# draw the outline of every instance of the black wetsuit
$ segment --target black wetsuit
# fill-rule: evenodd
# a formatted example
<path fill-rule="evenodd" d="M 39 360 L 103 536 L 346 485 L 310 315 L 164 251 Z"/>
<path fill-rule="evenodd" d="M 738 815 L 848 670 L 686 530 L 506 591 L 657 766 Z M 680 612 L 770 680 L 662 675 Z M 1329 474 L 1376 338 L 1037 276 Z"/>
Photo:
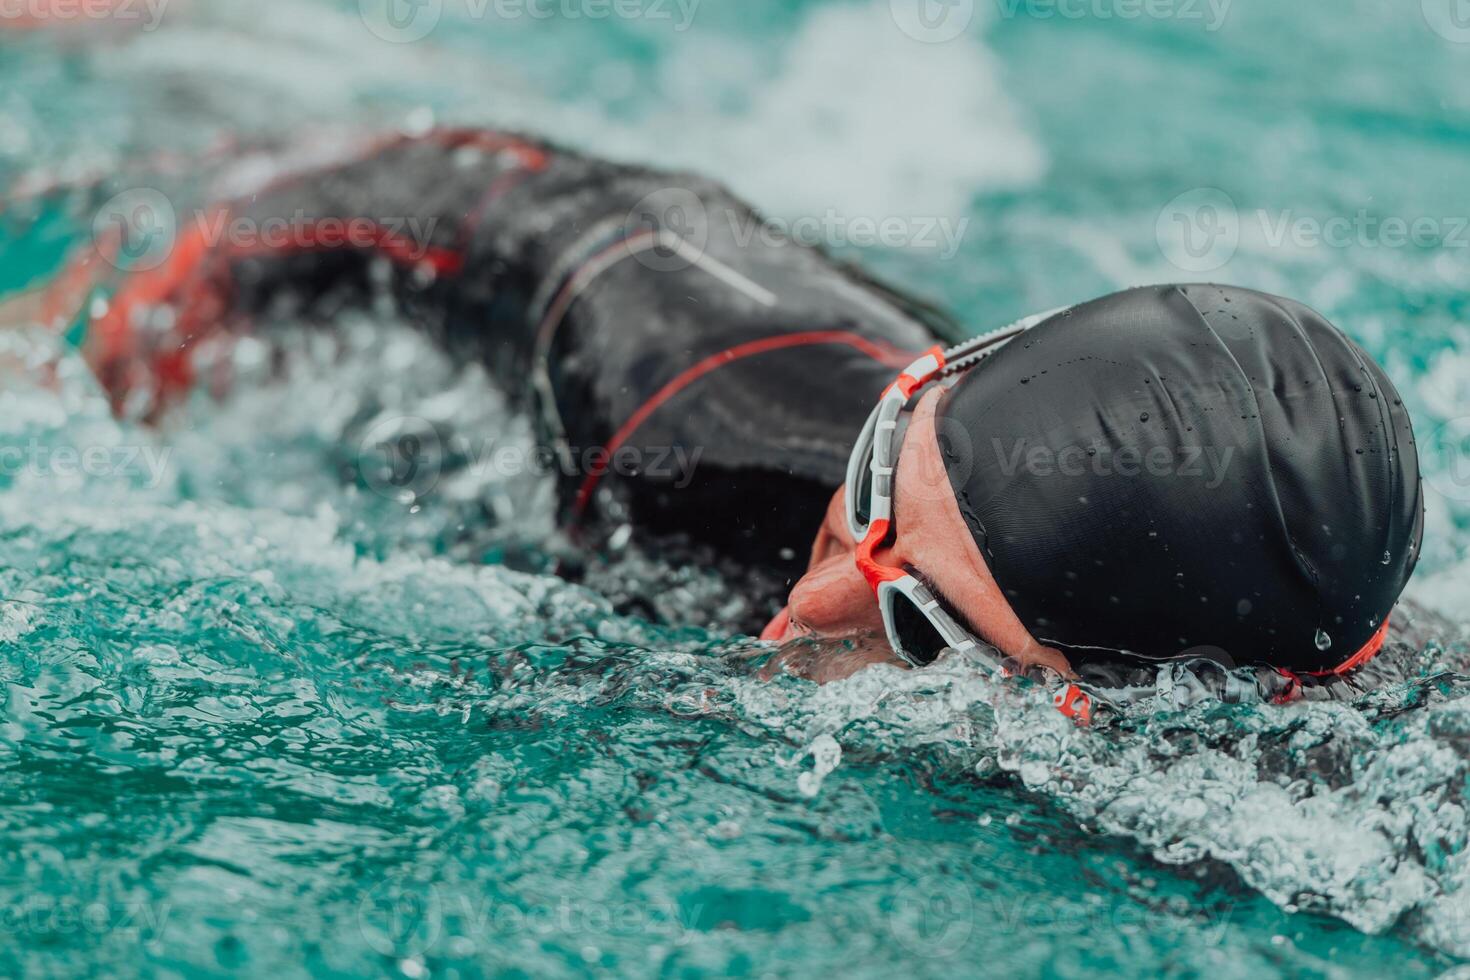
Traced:
<path fill-rule="evenodd" d="M 942 320 L 812 249 L 781 239 L 751 208 L 708 179 L 606 162 L 510 135 L 483 131 L 441 131 L 380 146 L 353 162 L 279 178 L 252 195 L 220 204 L 214 213 L 254 230 L 285 223 L 288 241 L 271 245 L 191 241 L 187 227 L 168 265 L 125 282 L 112 306 L 112 333 L 147 334 L 159 382 L 188 382 L 190 352 L 205 333 L 237 314 L 251 320 L 331 312 L 387 288 L 405 313 L 456 352 L 482 359 L 505 389 L 530 411 L 564 461 L 561 489 L 566 525 L 594 533 L 630 522 L 646 539 L 706 545 L 728 558 L 773 572 L 768 607 L 803 570 L 828 499 L 842 481 L 851 444 L 879 394 L 916 353 L 941 341 Z M 104 351 L 93 360 L 113 391 L 138 385 L 137 378 Z M 169 306 L 166 330 L 140 332 L 137 325 L 158 307 Z M 347 221 L 357 221 L 355 245 L 340 242 Z"/>

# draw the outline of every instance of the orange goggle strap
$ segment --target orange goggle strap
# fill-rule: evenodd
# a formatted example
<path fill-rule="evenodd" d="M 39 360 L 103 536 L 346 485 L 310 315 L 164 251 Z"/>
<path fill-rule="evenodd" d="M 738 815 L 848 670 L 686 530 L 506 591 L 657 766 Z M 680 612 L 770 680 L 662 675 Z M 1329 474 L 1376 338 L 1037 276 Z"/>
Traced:
<path fill-rule="evenodd" d="M 944 370 L 946 363 L 946 354 L 943 348 L 936 345 L 928 350 L 906 368 L 884 393 L 886 398 L 891 390 L 898 389 L 906 402 L 921 387 Z"/>
<path fill-rule="evenodd" d="M 876 561 L 873 556 L 874 551 L 888 536 L 891 526 L 890 519 L 881 519 L 872 521 L 867 535 L 857 547 L 855 553 L 857 566 L 877 597 L 881 585 L 885 582 L 894 581 L 907 577 L 908 573 L 900 569 L 884 565 Z"/>
<path fill-rule="evenodd" d="M 846 513 L 849 530 L 855 538 L 866 535 L 866 525 L 873 520 L 891 517 L 891 492 L 878 499 L 876 491 L 892 474 L 891 452 L 877 453 L 879 435 L 883 436 L 890 451 L 897 419 L 906 404 L 921 387 L 938 377 L 967 371 L 1020 334 L 1061 311 L 1054 310 L 1024 318 L 1010 325 L 973 338 L 947 350 L 935 345 L 913 362 L 885 390 L 867 420 L 849 458 L 845 482 L 849 492 Z M 866 522 L 858 518 L 856 491 L 864 469 L 870 471 L 874 493 Z"/>

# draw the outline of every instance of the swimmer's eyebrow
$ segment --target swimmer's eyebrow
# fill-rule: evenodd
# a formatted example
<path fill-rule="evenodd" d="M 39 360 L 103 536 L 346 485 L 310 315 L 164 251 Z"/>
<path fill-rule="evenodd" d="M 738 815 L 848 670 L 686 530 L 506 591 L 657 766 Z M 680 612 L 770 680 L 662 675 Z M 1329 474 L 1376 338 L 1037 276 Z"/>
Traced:
<path fill-rule="evenodd" d="M 959 607 L 944 592 L 925 572 L 906 565 L 907 571 L 918 579 L 939 601 L 949 615 L 963 628 L 972 635 L 983 642 L 989 642 L 965 615 L 959 611 Z"/>

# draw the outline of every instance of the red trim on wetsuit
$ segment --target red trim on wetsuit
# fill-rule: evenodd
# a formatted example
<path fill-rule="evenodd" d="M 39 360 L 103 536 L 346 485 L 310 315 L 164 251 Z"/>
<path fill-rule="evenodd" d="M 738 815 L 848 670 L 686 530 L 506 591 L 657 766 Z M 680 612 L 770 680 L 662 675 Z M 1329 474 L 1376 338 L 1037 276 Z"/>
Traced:
<path fill-rule="evenodd" d="M 1360 667 L 1381 652 L 1389 631 L 1390 616 L 1385 616 L 1384 620 L 1372 636 L 1359 650 L 1336 667 L 1321 671 L 1300 672 L 1312 677 L 1318 678 L 1342 676 Z M 1277 673 L 1291 681 L 1291 685 L 1288 690 L 1273 700 L 1278 704 L 1286 704 L 1300 696 L 1303 687 L 1298 673 L 1282 668 L 1276 668 Z"/>
<path fill-rule="evenodd" d="M 202 222 L 188 226 L 165 261 L 156 268 L 136 273 L 126 280 L 113 298 L 105 314 L 98 319 L 96 337 L 102 367 L 120 361 L 132 353 L 134 320 L 139 309 L 164 304 L 193 280 L 209 255 L 210 248 Z M 176 382 L 187 384 L 191 377 L 186 361 L 171 353 L 156 360 L 161 388 Z M 228 211 L 222 214 L 228 220 Z"/>
<path fill-rule="evenodd" d="M 161 396 L 185 390 L 193 384 L 194 374 L 190 359 L 192 342 L 199 339 L 188 330 L 197 311 L 191 308 L 189 299 L 178 301 L 184 290 L 205 284 L 199 272 L 211 255 L 227 260 L 271 255 L 282 256 L 323 248 L 338 247 L 319 240 L 319 226 L 329 221 L 349 225 L 355 222 L 370 233 L 371 247 L 391 260 L 407 266 L 426 264 L 440 275 L 458 275 L 465 265 L 462 252 L 415 242 L 368 218 L 321 218 L 304 226 L 306 238 L 281 245 L 262 243 L 250 248 L 227 245 L 217 250 L 211 245 L 209 228 L 223 229 L 232 217 L 228 209 L 220 209 L 207 220 L 203 219 L 188 225 L 165 262 L 157 268 L 133 274 L 124 283 L 97 324 L 100 365 L 120 362 L 133 352 L 133 331 L 137 310 L 175 302 L 180 314 L 177 345 L 154 356 L 152 366 Z M 354 247 L 358 244 L 333 231 L 331 238 L 344 237 L 343 246 Z M 227 261 L 221 271 L 229 272 Z"/>
<path fill-rule="evenodd" d="M 1328 676 L 1340 676 L 1349 672 L 1367 662 L 1380 652 L 1388 633 L 1390 616 L 1385 616 L 1382 623 L 1370 639 L 1354 654 L 1338 666 L 1327 671 L 1313 672 L 1311 676 L 1319 677 Z"/>
<path fill-rule="evenodd" d="M 610 459 L 657 409 L 701 378 L 726 365 L 749 357 L 777 350 L 825 344 L 842 344 L 853 347 L 877 361 L 891 364 L 898 356 L 906 359 L 912 356 L 847 331 L 829 330 L 802 332 L 766 338 L 737 345 L 707 357 L 682 371 L 645 401 L 614 434 L 603 448 Z M 576 497 L 573 509 L 574 519 L 581 519 L 597 486 L 607 471 L 607 466 L 594 468 L 586 477 Z"/>

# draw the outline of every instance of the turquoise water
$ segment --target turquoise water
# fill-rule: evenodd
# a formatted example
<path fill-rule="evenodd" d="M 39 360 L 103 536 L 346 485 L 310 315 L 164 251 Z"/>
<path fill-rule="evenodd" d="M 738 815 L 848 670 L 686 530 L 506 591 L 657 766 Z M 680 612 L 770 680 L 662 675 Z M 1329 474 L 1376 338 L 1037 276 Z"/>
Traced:
<path fill-rule="evenodd" d="M 956 249 L 869 247 L 861 257 L 890 277 L 940 298 L 977 328 L 1135 283 L 1208 277 L 1288 293 L 1319 307 L 1384 361 L 1414 413 L 1432 484 L 1412 646 L 1395 654 L 1403 678 L 1353 700 L 1282 707 L 1163 698 L 1108 729 L 1072 729 L 1030 689 L 987 682 L 960 662 L 916 674 L 877 669 L 835 686 L 757 679 L 761 653 L 724 630 L 739 604 L 711 573 L 632 557 L 575 588 L 541 572 L 557 549 L 545 479 L 484 466 L 487 445 L 526 446 L 531 435 L 477 371 L 450 363 L 391 318 L 345 317 L 336 337 L 289 341 L 284 370 L 219 401 L 201 396 L 159 432 L 113 421 L 74 352 L 42 332 L 0 330 L 0 446 L 24 450 L 0 475 L 0 973 L 44 976 L 111 970 L 165 976 L 791 975 L 1440 974 L 1470 957 L 1466 608 L 1470 504 L 1463 440 L 1470 403 L 1464 288 L 1469 281 L 1470 49 L 1435 3 L 1250 3 L 1173 5 L 1174 18 L 1124 16 L 1130 4 L 978 4 L 959 38 L 927 45 L 898 30 L 890 3 L 704 1 L 691 21 L 489 18 L 454 0 L 427 38 L 387 44 L 367 29 L 356 2 L 174 3 L 157 27 L 0 39 L 0 179 L 12 187 L 126 171 L 123 183 L 10 206 L 0 218 L 0 287 L 20 287 L 51 271 L 108 194 L 233 135 L 250 138 L 456 121 L 528 126 L 597 152 L 714 172 L 783 219 L 969 221 Z M 405 415 L 435 419 L 468 449 L 429 496 L 386 498 L 364 443 L 379 421 Z M 618 613 L 629 591 L 646 597 L 672 625 Z M 1422 224 L 1418 243 L 1396 242 L 1386 220 Z M 1335 217 L 1355 226 L 1326 244 L 1310 233 Z M 233 351 L 246 373 L 260 350 Z"/>

